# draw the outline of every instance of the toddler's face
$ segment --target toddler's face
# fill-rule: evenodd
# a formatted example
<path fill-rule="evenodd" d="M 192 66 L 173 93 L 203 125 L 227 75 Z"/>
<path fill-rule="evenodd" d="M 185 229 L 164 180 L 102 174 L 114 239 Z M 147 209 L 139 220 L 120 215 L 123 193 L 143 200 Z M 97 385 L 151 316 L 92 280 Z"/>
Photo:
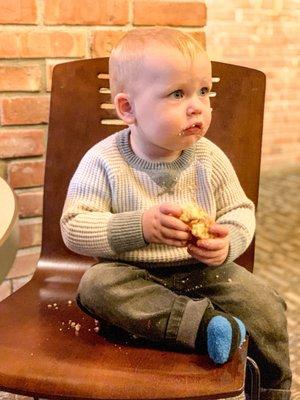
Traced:
<path fill-rule="evenodd" d="M 143 75 L 137 78 L 133 99 L 133 107 L 136 123 L 131 126 L 131 141 L 133 149 L 138 153 L 152 160 L 159 159 L 170 159 L 178 157 L 181 151 L 189 147 L 205 135 L 209 127 L 211 119 L 211 114 L 209 94 L 211 87 L 211 64 L 205 53 L 201 53 L 192 61 L 184 56 L 179 50 L 166 47 L 153 49 L 145 59 L 144 64 Z"/>

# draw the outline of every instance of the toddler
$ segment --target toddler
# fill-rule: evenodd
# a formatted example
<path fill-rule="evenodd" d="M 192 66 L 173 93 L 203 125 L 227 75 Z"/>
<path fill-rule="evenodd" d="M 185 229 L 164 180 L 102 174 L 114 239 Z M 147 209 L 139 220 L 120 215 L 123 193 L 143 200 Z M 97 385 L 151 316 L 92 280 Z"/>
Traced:
<path fill-rule="evenodd" d="M 125 35 L 111 53 L 109 69 L 112 98 L 118 115 L 129 127 L 114 134 L 92 147 L 83 157 L 70 183 L 61 221 L 62 234 L 66 246 L 77 253 L 98 258 L 99 262 L 84 273 L 79 286 L 77 301 L 82 309 L 96 318 L 124 329 L 134 336 L 207 354 L 217 364 L 226 363 L 245 338 L 246 326 L 250 336 L 249 353 L 259 365 L 262 377 L 261 399 L 289 399 L 291 378 L 284 302 L 277 293 L 258 278 L 233 262 L 248 247 L 254 235 L 255 225 L 254 205 L 246 196 L 226 155 L 205 136 L 211 121 L 210 92 L 212 84 L 211 65 L 206 53 L 194 38 L 187 34 L 171 28 L 152 27 L 133 30 Z M 215 222 L 210 228 L 213 238 L 191 242 L 190 227 L 178 218 L 187 204 L 200 205 Z"/>

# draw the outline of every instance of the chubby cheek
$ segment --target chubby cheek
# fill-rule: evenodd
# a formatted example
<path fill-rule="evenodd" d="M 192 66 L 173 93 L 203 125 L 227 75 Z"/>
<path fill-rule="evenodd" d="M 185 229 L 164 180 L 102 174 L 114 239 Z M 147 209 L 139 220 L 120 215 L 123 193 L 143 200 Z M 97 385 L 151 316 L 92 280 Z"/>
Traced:
<path fill-rule="evenodd" d="M 162 110 L 160 114 L 158 115 L 157 120 L 157 125 L 161 128 L 165 130 L 166 132 L 170 132 L 179 133 L 182 128 L 182 120 L 179 113 L 167 113 Z"/>
<path fill-rule="evenodd" d="M 210 109 L 210 105 L 209 107 L 205 113 L 204 118 L 205 132 L 207 131 L 211 123 L 212 117 L 212 113 Z"/>

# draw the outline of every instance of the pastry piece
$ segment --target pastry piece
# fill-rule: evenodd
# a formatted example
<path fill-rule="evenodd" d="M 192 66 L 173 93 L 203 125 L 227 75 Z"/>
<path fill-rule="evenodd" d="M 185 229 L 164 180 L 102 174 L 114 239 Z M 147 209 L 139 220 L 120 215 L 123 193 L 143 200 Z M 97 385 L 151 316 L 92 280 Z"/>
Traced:
<path fill-rule="evenodd" d="M 201 207 L 194 205 L 189 205 L 184 207 L 180 218 L 185 223 L 190 226 L 192 235 L 198 239 L 205 239 L 214 238 L 215 236 L 208 231 L 210 227 L 214 222 L 209 216 Z"/>

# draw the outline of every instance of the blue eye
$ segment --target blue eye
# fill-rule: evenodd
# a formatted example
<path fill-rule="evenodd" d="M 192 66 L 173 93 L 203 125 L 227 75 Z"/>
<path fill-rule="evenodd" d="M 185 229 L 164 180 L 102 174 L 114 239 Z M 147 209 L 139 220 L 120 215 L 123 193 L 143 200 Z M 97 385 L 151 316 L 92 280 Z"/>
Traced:
<path fill-rule="evenodd" d="M 199 91 L 199 95 L 202 96 L 203 96 L 207 95 L 210 91 L 211 90 L 207 87 L 202 87 Z"/>
<path fill-rule="evenodd" d="M 180 99 L 183 98 L 184 95 L 182 90 L 178 89 L 180 90 L 176 90 L 169 95 L 176 99 Z"/>

